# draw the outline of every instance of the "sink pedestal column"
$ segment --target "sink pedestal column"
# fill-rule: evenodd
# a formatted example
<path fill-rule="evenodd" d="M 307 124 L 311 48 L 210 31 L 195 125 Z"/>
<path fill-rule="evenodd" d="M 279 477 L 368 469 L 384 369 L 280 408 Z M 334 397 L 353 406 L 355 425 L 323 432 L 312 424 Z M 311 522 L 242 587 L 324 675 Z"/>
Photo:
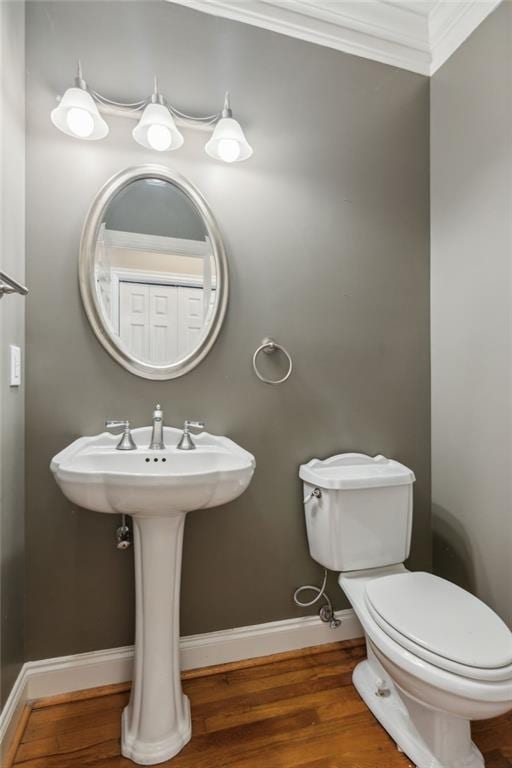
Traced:
<path fill-rule="evenodd" d="M 180 673 L 179 634 L 180 586 L 183 536 L 185 513 L 162 517 L 134 516 L 134 545 L 136 592 L 136 627 L 134 675 L 130 702 L 123 712 L 122 725 L 122 755 L 140 764 L 149 765 L 160 763 L 176 755 L 191 738 L 191 725 L 189 701 L 182 691 Z"/>

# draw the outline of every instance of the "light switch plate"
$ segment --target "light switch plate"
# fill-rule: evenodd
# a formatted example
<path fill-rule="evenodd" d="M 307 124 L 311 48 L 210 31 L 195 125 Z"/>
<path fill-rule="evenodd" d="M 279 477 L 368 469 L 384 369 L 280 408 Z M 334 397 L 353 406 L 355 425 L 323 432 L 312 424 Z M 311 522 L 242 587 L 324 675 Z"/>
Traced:
<path fill-rule="evenodd" d="M 14 345 L 10 345 L 9 349 L 10 351 L 10 386 L 16 387 L 21 385 L 21 350 L 19 346 Z"/>

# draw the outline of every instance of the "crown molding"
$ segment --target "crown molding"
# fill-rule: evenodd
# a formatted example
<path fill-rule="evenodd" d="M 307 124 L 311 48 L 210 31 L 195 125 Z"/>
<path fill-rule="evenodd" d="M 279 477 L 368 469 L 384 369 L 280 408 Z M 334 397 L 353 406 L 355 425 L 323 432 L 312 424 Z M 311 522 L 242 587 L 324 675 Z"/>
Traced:
<path fill-rule="evenodd" d="M 434 74 L 498 5 L 503 1 L 501 0 L 467 0 L 463 2 L 437 2 L 429 15 L 429 35 L 431 55 L 431 66 L 430 75 Z"/>
<path fill-rule="evenodd" d="M 426 45 L 428 24 L 427 20 L 380 0 L 369 0 L 365 2 L 348 2 L 332 3 L 309 0 L 169 0 L 193 9 L 232 20 L 241 22 L 365 58 L 428 75 L 430 71 L 430 54 Z M 397 21 L 403 17 L 404 24 Z"/>
<path fill-rule="evenodd" d="M 168 0 L 198 11 L 263 28 L 275 32 L 428 76 L 434 73 L 502 0 L 380 0 L 259 0 Z"/>

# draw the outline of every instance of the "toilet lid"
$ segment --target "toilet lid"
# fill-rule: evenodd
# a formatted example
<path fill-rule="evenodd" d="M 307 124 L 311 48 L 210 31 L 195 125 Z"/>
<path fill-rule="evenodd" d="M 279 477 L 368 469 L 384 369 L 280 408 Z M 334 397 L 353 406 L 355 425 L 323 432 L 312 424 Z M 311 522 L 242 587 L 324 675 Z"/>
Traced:
<path fill-rule="evenodd" d="M 369 581 L 366 587 L 366 596 L 371 606 L 384 622 L 413 643 L 440 657 L 465 666 L 483 669 L 495 669 L 512 664 L 512 634 L 506 625 L 488 606 L 472 595 L 454 584 L 428 573 L 418 572 L 391 575 Z"/>

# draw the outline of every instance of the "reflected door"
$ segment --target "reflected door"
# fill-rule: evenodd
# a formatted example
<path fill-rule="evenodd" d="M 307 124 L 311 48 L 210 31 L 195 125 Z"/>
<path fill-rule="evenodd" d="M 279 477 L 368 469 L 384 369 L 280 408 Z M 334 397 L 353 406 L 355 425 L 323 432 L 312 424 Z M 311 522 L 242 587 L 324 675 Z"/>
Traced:
<path fill-rule="evenodd" d="M 203 296 L 204 292 L 202 288 L 188 287 L 178 287 L 179 299 L 179 317 L 178 321 L 179 327 L 179 355 L 184 356 L 193 350 L 198 343 L 204 324 L 204 319 Z"/>
<path fill-rule="evenodd" d="M 127 350 L 136 357 L 140 359 L 145 359 L 148 353 L 149 347 L 149 286 L 144 284 L 121 282 L 119 288 L 119 304 L 120 316 L 119 327 L 120 337 Z"/>
<path fill-rule="evenodd" d="M 165 365 L 169 360 L 184 356 L 195 348 L 203 327 L 203 289 L 198 287 L 161 285 L 121 281 L 119 287 L 119 329 L 121 341 L 129 353 L 156 365 Z"/>
<path fill-rule="evenodd" d="M 179 350 L 178 319 L 178 295 L 176 286 L 156 285 L 149 285 L 149 304 L 148 359 L 152 364 L 163 365 L 170 359 L 176 359 Z"/>

